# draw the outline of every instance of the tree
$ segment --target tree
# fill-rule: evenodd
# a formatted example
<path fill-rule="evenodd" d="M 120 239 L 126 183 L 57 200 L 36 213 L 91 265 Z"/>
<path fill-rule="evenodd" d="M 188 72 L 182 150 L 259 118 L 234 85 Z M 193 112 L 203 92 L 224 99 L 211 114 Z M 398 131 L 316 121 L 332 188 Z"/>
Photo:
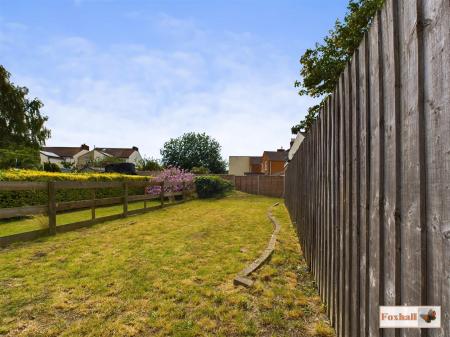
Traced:
<path fill-rule="evenodd" d="M 163 169 L 162 168 L 158 160 L 153 158 L 144 158 L 140 160 L 137 166 L 138 169 L 142 171 L 160 171 Z"/>
<path fill-rule="evenodd" d="M 226 169 L 226 163 L 222 158 L 220 153 L 221 147 L 217 141 L 204 133 L 197 133 L 192 132 L 184 134 L 180 137 L 172 139 L 166 142 L 160 152 L 162 156 L 162 162 L 165 167 L 173 166 L 187 170 L 192 170 L 193 167 L 205 167 L 212 173 L 224 173 Z"/>
<path fill-rule="evenodd" d="M 0 65 L 0 148 L 21 147 L 39 149 L 50 136 L 50 131 L 44 125 L 48 118 L 40 114 L 40 110 L 43 105 L 39 99 L 35 98 L 31 100 L 26 97 L 29 92 L 27 88 L 14 85 L 10 80 L 10 74 L 4 67 Z"/>
<path fill-rule="evenodd" d="M 16 147 L 12 148 L 0 148 L 0 169 L 7 169 L 13 167 L 17 168 L 36 169 L 40 167 L 40 163 L 39 152 L 37 149 L 22 147 Z"/>
<path fill-rule="evenodd" d="M 299 88 L 299 95 L 308 95 L 312 97 L 320 97 L 332 93 L 335 87 L 340 75 L 356 49 L 359 45 L 364 35 L 368 30 L 375 14 L 382 6 L 385 0 L 350 0 L 347 7 L 348 11 L 345 16 L 343 22 L 337 20 L 334 27 L 324 39 L 322 44 L 316 43 L 315 48 L 311 49 L 307 49 L 300 59 L 300 63 L 302 67 L 300 73 L 303 79 L 295 82 L 295 87 Z M 308 109 L 308 113 L 305 118 L 298 124 L 292 127 L 292 132 L 297 131 L 307 132 L 317 117 L 322 103 Z"/>

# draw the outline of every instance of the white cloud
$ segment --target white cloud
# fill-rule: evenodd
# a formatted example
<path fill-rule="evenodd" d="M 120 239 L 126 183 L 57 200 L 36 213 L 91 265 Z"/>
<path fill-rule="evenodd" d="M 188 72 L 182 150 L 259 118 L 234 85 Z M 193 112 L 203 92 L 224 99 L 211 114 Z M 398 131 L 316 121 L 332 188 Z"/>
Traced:
<path fill-rule="evenodd" d="M 256 37 L 246 33 L 240 34 L 228 32 L 216 34 L 200 29 L 190 20 L 182 20 L 161 14 L 156 28 L 160 34 L 169 34 L 174 41 L 172 48 L 156 49 L 144 44 L 99 46 L 84 37 L 67 37 L 49 42 L 36 52 L 36 57 L 46 59 L 52 66 L 52 74 L 16 74 L 17 82 L 30 87 L 32 94 L 41 98 L 45 104 L 44 111 L 49 117 L 49 126 L 52 130 L 52 137 L 47 143 L 51 145 L 77 145 L 83 143 L 99 146 L 138 146 L 144 154 L 158 157 L 160 149 L 165 141 L 189 131 L 205 132 L 219 140 L 223 147 L 224 156 L 249 154 L 254 155 L 289 144 L 291 124 L 298 122 L 312 101 L 297 95 L 293 83 L 296 76 L 288 59 Z"/>

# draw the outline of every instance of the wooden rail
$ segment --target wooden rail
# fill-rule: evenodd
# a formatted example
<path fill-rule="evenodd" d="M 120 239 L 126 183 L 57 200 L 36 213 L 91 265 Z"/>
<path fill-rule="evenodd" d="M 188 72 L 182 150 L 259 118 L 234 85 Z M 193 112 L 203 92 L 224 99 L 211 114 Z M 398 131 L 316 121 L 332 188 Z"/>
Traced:
<path fill-rule="evenodd" d="M 329 316 L 338 336 L 364 337 L 368 336 L 411 337 L 428 336 L 438 337 L 450 336 L 450 2 L 446 0 L 386 0 L 383 9 L 377 13 L 371 27 L 342 74 L 333 94 L 328 97 L 319 117 L 289 164 L 286 173 L 285 201 L 291 217 L 296 224 L 304 254 L 315 277 L 322 299 L 326 303 Z M 380 329 L 379 305 L 395 306 L 404 305 L 422 306 L 431 305 L 441 306 L 441 329 Z"/>
<path fill-rule="evenodd" d="M 28 206 L 0 209 L 0 219 L 19 217 L 40 214 L 48 215 L 48 229 L 37 230 L 0 237 L 0 247 L 4 247 L 10 244 L 17 242 L 33 240 L 39 237 L 65 232 L 76 229 L 93 225 L 102 222 L 117 219 L 158 209 L 170 205 L 177 204 L 180 202 L 165 203 L 165 198 L 173 198 L 176 196 L 182 196 L 181 202 L 184 202 L 193 190 L 186 187 L 184 183 L 182 191 L 176 192 L 165 192 L 165 188 L 170 188 L 173 184 L 167 186 L 162 182 L 146 181 L 134 182 L 84 182 L 62 181 L 52 181 L 48 182 L 0 182 L 0 191 L 11 191 L 44 190 L 48 190 L 48 201 L 47 205 Z M 58 213 L 64 212 L 79 209 L 91 209 L 91 219 L 84 221 L 57 226 L 56 221 L 56 217 Z M 91 199 L 74 201 L 58 202 L 56 200 L 57 191 L 67 189 L 87 189 L 92 190 Z M 118 205 L 123 204 L 123 211 L 119 214 L 101 217 L 96 217 L 96 208 L 111 205 Z M 161 186 L 161 193 L 157 195 L 146 194 L 140 195 L 129 195 L 129 189 L 139 187 L 145 188 L 150 186 Z M 96 198 L 96 190 L 107 189 L 122 189 L 122 196 L 116 197 L 100 198 Z M 144 201 L 144 206 L 142 209 L 130 210 L 128 208 L 129 202 Z M 160 200 L 160 205 L 151 207 L 147 207 L 147 200 Z"/>

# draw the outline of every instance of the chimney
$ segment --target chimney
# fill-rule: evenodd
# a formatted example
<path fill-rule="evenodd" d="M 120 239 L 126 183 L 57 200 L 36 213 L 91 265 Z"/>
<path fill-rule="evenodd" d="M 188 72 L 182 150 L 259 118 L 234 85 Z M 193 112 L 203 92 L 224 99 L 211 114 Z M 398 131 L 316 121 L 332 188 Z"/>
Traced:
<path fill-rule="evenodd" d="M 134 146 L 131 148 L 136 151 L 139 151 L 138 147 Z"/>
<path fill-rule="evenodd" d="M 80 148 L 82 149 L 80 150 L 85 150 L 89 151 L 89 146 L 85 144 L 82 144 Z"/>
<path fill-rule="evenodd" d="M 279 147 L 281 148 L 277 149 L 277 152 L 283 152 L 286 151 L 282 148 L 284 147 Z"/>

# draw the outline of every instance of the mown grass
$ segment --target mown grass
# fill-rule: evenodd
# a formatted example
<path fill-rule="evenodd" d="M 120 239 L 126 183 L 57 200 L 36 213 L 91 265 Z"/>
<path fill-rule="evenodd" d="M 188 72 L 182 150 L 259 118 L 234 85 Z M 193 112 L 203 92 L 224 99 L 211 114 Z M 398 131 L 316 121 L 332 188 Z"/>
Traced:
<path fill-rule="evenodd" d="M 284 207 L 280 204 L 274 213 L 283 225 L 272 260 L 254 274 L 255 286 L 249 289 L 233 286 L 232 281 L 237 272 L 258 256 L 270 237 L 272 227 L 266 216 L 267 209 L 276 199 L 235 193 L 221 200 L 197 200 L 142 215 L 100 224 L 94 227 L 12 246 L 0 252 L 0 335 L 6 336 L 326 336 L 331 333 L 313 282 L 301 255 L 295 234 Z"/>

